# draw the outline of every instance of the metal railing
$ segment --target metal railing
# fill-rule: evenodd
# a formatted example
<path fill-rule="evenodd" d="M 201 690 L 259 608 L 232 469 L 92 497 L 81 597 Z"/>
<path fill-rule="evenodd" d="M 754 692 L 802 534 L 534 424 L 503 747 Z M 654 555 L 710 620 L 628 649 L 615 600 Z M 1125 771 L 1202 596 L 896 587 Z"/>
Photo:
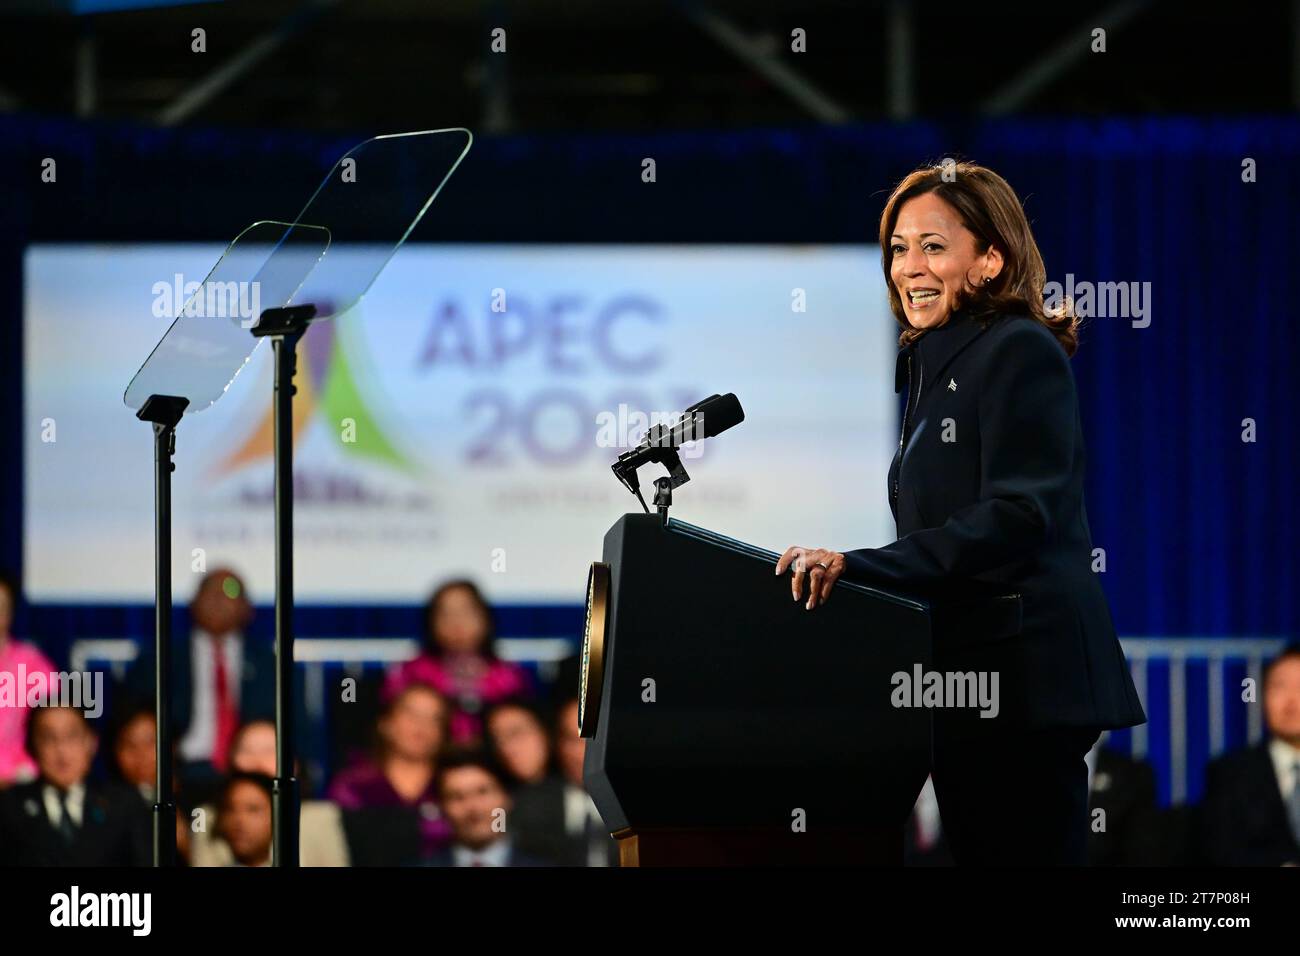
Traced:
<path fill-rule="evenodd" d="M 420 642 L 412 638 L 300 638 L 294 641 L 294 661 L 304 672 L 304 705 L 310 719 L 323 719 L 326 709 L 325 670 L 332 665 L 342 665 L 347 672 L 357 674 L 368 665 L 389 665 L 412 659 L 420 652 Z M 494 650 L 500 659 L 537 666 L 544 680 L 552 677 L 559 662 L 576 652 L 576 642 L 562 638 L 501 638 L 494 641 Z M 91 662 L 107 665 L 118 681 L 124 677 L 126 669 L 139 655 L 139 646 L 135 640 L 119 638 L 87 638 L 73 642 L 69 651 L 70 667 L 75 671 L 87 671 Z"/>
<path fill-rule="evenodd" d="M 1176 638 L 1123 638 L 1121 643 L 1149 723 L 1130 730 L 1130 754 L 1137 759 L 1148 757 L 1151 725 L 1169 724 L 1170 802 L 1182 803 L 1188 795 L 1188 664 L 1205 663 L 1208 706 L 1205 713 L 1211 759 L 1225 751 L 1229 702 L 1225 675 L 1228 662 L 1243 663 L 1258 692 L 1263 664 L 1283 649 L 1286 639 L 1257 637 L 1229 638 L 1180 637 Z M 295 660 L 304 670 L 306 711 L 312 720 L 324 719 L 326 708 L 325 669 L 339 664 L 354 675 L 369 665 L 393 664 L 413 658 L 419 652 L 419 642 L 410 638 L 305 638 L 295 641 Z M 535 664 L 544 679 L 552 676 L 557 663 L 575 652 L 575 642 L 562 638 L 510 638 L 497 640 L 494 647 L 501 659 Z M 86 670 L 91 661 L 106 663 L 119 679 L 138 652 L 138 645 L 130 639 L 85 639 L 74 642 L 69 653 L 73 670 Z M 1167 663 L 1168 705 L 1166 713 L 1151 713 L 1151 663 Z M 1254 744 L 1264 737 L 1263 716 L 1258 700 L 1254 705 L 1239 704 L 1245 711 L 1248 744 Z"/>
<path fill-rule="evenodd" d="M 1148 718 L 1148 723 L 1130 730 L 1131 754 L 1136 758 L 1148 757 L 1150 724 L 1167 720 L 1169 728 L 1170 803 L 1182 803 L 1188 795 L 1188 663 L 1206 663 L 1206 685 L 1208 704 L 1205 714 L 1211 759 L 1225 751 L 1228 705 L 1225 674 L 1228 661 L 1244 662 L 1247 676 L 1253 679 L 1258 695 L 1264 662 L 1279 653 L 1287 642 L 1282 638 L 1187 638 L 1124 638 L 1121 643 L 1129 663 L 1132 676 Z M 1168 663 L 1168 709 L 1166 714 L 1153 714 L 1148 703 L 1150 696 L 1150 664 L 1154 660 Z M 1256 703 L 1245 707 L 1248 744 L 1254 744 L 1263 738 L 1263 711 L 1257 696 Z"/>

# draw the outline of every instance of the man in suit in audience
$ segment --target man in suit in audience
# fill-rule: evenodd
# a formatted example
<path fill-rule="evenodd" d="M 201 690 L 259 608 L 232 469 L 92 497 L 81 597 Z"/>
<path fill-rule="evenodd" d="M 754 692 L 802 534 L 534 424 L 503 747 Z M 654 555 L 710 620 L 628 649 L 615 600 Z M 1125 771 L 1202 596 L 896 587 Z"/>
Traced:
<path fill-rule="evenodd" d="M 0 794 L 0 863 L 12 866 L 147 866 L 152 860 L 149 811 L 138 794 L 125 785 L 87 780 L 98 742 L 83 712 L 72 707 L 42 707 L 33 709 L 28 722 L 27 746 L 38 768 L 37 780 L 15 786 Z"/>
<path fill-rule="evenodd" d="M 189 608 L 193 633 L 176 641 L 173 649 L 172 676 L 173 723 L 184 801 L 195 804 L 209 802 L 221 785 L 221 774 L 225 771 L 229 747 L 239 726 L 252 718 L 273 718 L 275 677 L 273 645 L 244 635 L 255 614 L 241 579 L 227 568 L 219 568 L 205 575 Z M 127 681 L 136 699 L 152 699 L 154 692 L 154 666 L 151 645 L 134 665 Z"/>
<path fill-rule="evenodd" d="M 486 754 L 469 752 L 449 755 L 441 764 L 438 777 L 438 791 L 444 814 L 453 829 L 453 843 L 425 861 L 427 866 L 448 867 L 494 866 L 499 867 L 526 867 L 547 866 L 551 863 L 521 852 L 514 844 L 509 822 L 511 800 L 506 788 L 504 772 L 496 766 Z"/>
<path fill-rule="evenodd" d="M 1218 759 L 1207 768 L 1207 786 L 1201 811 L 1203 851 L 1208 863 L 1224 866 L 1261 866 L 1300 865 L 1300 645 L 1291 645 L 1266 666 L 1262 676 L 1262 701 L 1269 740 Z"/>
<path fill-rule="evenodd" d="M 1104 733 L 1085 758 L 1089 771 L 1089 817 L 1088 864 L 1094 866 L 1149 866 L 1158 864 L 1159 828 L 1154 770 L 1149 763 L 1104 747 Z"/>
<path fill-rule="evenodd" d="M 521 788 L 515 795 L 515 807 L 511 825 L 521 848 L 566 866 L 618 866 L 618 849 L 583 785 L 583 768 L 586 740 L 579 735 L 577 698 L 571 698 L 562 704 L 557 713 L 555 755 L 561 774 L 559 778 L 549 777 L 541 783 Z"/>

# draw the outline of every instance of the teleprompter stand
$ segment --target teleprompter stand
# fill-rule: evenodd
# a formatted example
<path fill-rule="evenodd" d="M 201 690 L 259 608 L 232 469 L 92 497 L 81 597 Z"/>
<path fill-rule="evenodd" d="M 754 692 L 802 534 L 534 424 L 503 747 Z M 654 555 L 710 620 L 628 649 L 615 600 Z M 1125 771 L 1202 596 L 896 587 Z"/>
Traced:
<path fill-rule="evenodd" d="M 187 398 L 154 394 L 137 410 L 137 417 L 152 424 L 154 433 L 155 483 L 155 653 L 156 787 L 152 818 L 153 826 L 153 863 L 154 867 L 175 866 L 177 857 L 176 825 L 177 819 L 173 790 L 173 758 L 171 717 L 170 713 L 172 584 L 171 577 L 171 475 L 174 470 L 175 429 L 189 403 Z"/>
<path fill-rule="evenodd" d="M 159 796 L 155 835 L 155 861 L 175 861 L 175 828 L 161 818 L 176 819 L 171 794 L 171 737 L 168 722 L 170 687 L 170 531 L 170 462 L 176 425 L 182 413 L 192 414 L 210 407 L 226 393 L 262 338 L 270 338 L 274 352 L 275 622 L 277 767 L 273 785 L 273 866 L 299 866 L 299 785 L 295 775 L 293 684 L 294 650 L 292 403 L 297 344 L 311 322 L 341 315 L 357 303 L 424 215 L 471 146 L 473 136 L 464 128 L 409 132 L 374 137 L 349 150 L 327 174 L 294 222 L 256 221 L 232 241 L 128 385 L 122 400 L 144 420 L 155 422 L 159 461 L 158 617 Z"/>
<path fill-rule="evenodd" d="M 317 312 L 313 304 L 264 310 L 251 334 L 270 340 L 273 350 L 274 493 L 275 531 L 275 657 L 276 679 L 275 712 L 277 751 L 272 796 L 273 841 L 272 867 L 299 867 L 299 842 L 300 794 L 296 773 L 293 716 L 294 631 L 293 626 L 293 398 L 297 391 L 293 383 L 297 362 L 297 344 Z"/>

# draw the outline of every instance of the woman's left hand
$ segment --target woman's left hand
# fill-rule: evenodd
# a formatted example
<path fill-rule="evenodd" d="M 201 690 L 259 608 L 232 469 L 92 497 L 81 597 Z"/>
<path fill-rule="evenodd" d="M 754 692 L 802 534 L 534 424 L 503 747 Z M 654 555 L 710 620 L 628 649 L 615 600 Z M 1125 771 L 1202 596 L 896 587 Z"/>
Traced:
<path fill-rule="evenodd" d="M 809 579 L 809 594 L 805 609 L 810 610 L 827 601 L 835 583 L 844 572 L 845 564 L 844 554 L 824 549 L 792 546 L 782 554 L 776 565 L 775 574 L 779 576 L 793 565 L 794 572 L 791 583 L 793 600 L 797 601 L 802 598 L 805 573 Z"/>

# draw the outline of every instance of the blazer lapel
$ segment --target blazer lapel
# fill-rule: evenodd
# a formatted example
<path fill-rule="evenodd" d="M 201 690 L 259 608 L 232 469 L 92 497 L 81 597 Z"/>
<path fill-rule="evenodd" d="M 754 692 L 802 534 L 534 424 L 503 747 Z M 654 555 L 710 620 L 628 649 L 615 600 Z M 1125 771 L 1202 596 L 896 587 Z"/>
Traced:
<path fill-rule="evenodd" d="M 914 353 L 916 349 L 916 341 L 914 340 L 900 350 L 896 359 L 895 393 L 901 393 L 907 381 L 908 365 L 908 360 Z"/>
<path fill-rule="evenodd" d="M 986 323 L 958 311 L 945 326 L 928 332 L 917 341 L 925 371 L 925 388 L 930 388 L 940 381 L 947 366 L 990 326 Z"/>
<path fill-rule="evenodd" d="M 1260 819 L 1267 822 L 1268 827 L 1280 837 L 1291 834 L 1286 807 L 1282 799 L 1281 793 L 1267 741 L 1256 748 L 1255 764 L 1255 792 L 1260 813 Z"/>

